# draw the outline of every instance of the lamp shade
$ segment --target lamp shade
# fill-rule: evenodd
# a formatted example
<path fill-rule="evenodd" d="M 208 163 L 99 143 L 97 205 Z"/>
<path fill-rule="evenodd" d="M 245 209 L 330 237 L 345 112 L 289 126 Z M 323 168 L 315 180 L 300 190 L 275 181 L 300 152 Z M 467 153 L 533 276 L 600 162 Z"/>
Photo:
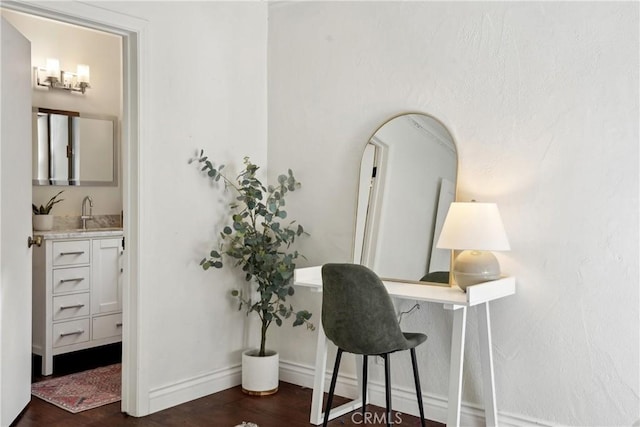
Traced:
<path fill-rule="evenodd" d="M 510 247 L 497 205 L 493 203 L 467 202 L 453 202 L 450 206 L 437 243 L 437 248 L 460 250 L 464 249 L 485 250 L 509 250 Z"/>
<path fill-rule="evenodd" d="M 77 67 L 77 77 L 79 82 L 82 83 L 90 83 L 90 68 L 88 65 L 82 64 L 78 64 Z"/>
<path fill-rule="evenodd" d="M 60 67 L 59 60 L 55 58 L 47 58 L 46 61 L 46 72 L 48 77 L 53 77 L 58 78 L 60 75 Z"/>

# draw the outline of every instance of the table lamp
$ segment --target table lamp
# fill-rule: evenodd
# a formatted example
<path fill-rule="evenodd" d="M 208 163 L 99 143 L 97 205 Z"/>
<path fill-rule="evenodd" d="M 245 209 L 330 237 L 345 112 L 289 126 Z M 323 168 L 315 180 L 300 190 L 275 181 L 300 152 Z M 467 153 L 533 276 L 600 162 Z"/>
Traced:
<path fill-rule="evenodd" d="M 509 250 L 510 248 L 497 205 L 493 203 L 481 203 L 473 201 L 471 202 L 453 202 L 450 206 L 437 244 L 438 248 L 457 250 L 464 250 L 454 259 L 453 270 L 453 277 L 460 288 L 465 292 L 468 286 L 500 278 L 500 267 L 497 259 L 491 250 Z"/>

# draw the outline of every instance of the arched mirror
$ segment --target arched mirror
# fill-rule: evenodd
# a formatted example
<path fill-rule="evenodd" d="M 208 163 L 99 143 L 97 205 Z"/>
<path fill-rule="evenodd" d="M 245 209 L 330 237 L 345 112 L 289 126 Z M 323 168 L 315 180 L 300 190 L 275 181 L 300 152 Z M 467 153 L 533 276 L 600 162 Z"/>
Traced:
<path fill-rule="evenodd" d="M 451 252 L 435 246 L 450 203 L 455 200 L 458 163 L 456 147 L 452 135 L 440 121 L 432 116 L 420 113 L 410 113 L 396 116 L 386 122 L 377 129 L 366 145 L 361 162 L 354 251 L 354 262 L 368 266 L 382 278 L 390 280 L 438 282 L 445 284 L 449 283 Z"/>

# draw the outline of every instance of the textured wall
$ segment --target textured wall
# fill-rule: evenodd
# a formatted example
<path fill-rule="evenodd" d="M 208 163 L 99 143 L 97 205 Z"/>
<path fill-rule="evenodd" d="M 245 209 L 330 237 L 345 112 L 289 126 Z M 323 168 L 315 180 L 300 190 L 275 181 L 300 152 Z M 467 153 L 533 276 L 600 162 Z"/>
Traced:
<path fill-rule="evenodd" d="M 300 245 L 310 265 L 350 259 L 359 161 L 365 142 L 380 123 L 400 111 L 419 110 L 435 115 L 447 125 L 457 141 L 460 159 L 459 196 L 498 202 L 513 250 L 499 255 L 504 272 L 517 277 L 518 294 L 492 305 L 498 411 L 555 424 L 584 425 L 629 425 L 638 418 L 639 369 L 638 244 L 638 3 L 459 2 L 305 2 L 270 6 L 268 63 L 269 165 L 271 172 L 293 167 L 304 187 L 290 199 L 289 213 L 305 225 L 313 236 Z M 403 322 L 405 328 L 426 330 L 430 340 L 419 352 L 424 389 L 428 393 L 446 396 L 450 314 L 435 305 L 427 305 Z M 316 337 L 304 330 L 285 328 L 278 331 L 283 359 L 312 365 Z M 482 402 L 477 352 L 476 314 L 471 310 L 463 399 L 468 402 Z M 395 383 L 410 385 L 410 363 L 397 360 Z M 319 314 L 319 297 L 300 291 L 295 301 Z"/>

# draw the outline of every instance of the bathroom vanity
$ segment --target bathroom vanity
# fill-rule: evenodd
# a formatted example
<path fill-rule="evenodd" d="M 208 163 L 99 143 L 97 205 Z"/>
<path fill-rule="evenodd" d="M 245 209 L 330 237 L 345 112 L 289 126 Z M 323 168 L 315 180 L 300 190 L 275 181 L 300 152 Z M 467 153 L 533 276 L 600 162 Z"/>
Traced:
<path fill-rule="evenodd" d="M 88 348 L 119 342 L 122 336 L 122 270 L 123 234 L 120 228 L 105 229 L 73 230 L 39 232 L 43 239 L 41 247 L 34 247 L 33 258 L 33 327 L 32 352 L 42 357 L 42 375 L 53 374 L 53 356 Z"/>

